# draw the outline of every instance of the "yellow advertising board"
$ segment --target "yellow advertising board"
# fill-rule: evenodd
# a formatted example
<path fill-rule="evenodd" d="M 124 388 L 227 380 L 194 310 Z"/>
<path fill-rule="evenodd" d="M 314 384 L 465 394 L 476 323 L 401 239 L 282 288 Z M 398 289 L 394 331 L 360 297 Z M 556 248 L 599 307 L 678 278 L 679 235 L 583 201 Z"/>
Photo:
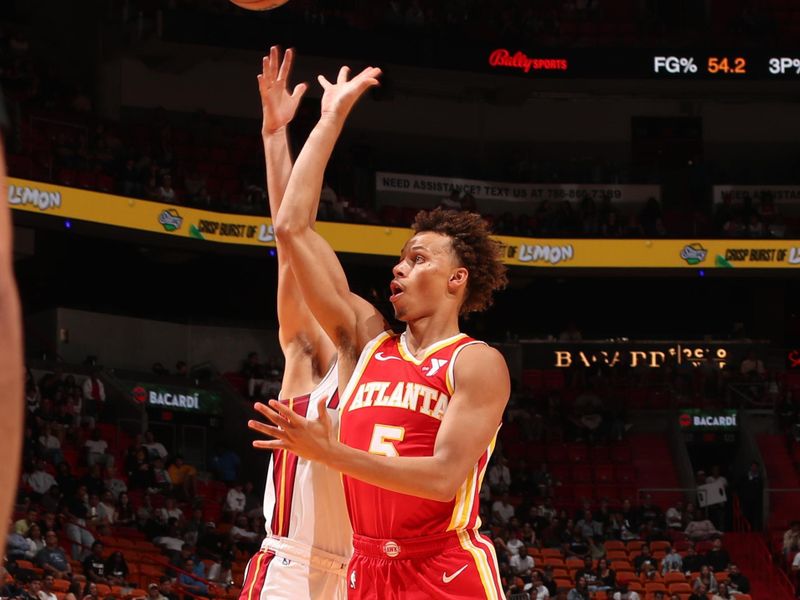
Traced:
<path fill-rule="evenodd" d="M 711 240 L 579 239 L 537 239 L 497 236 L 504 246 L 504 259 L 507 265 L 530 267 L 585 268 L 762 268 L 800 268 L 800 240 Z M 175 237 L 251 246 L 274 247 L 274 236 L 270 218 L 216 212 L 118 196 L 38 182 L 9 178 L 8 203 L 14 210 L 149 232 Z M 405 228 L 320 222 L 316 228 L 337 252 L 398 257 L 403 244 L 412 233 Z"/>

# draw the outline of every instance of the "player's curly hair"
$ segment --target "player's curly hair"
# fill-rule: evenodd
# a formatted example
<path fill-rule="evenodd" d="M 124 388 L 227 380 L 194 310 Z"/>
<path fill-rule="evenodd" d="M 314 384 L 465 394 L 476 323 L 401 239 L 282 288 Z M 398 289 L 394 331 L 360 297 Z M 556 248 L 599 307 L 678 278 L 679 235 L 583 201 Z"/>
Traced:
<path fill-rule="evenodd" d="M 486 310 L 493 302 L 493 291 L 505 288 L 507 281 L 507 268 L 502 262 L 502 244 L 490 237 L 490 231 L 487 223 L 479 214 L 463 211 L 436 208 L 429 211 L 419 211 L 411 227 L 415 233 L 426 232 L 434 232 L 451 237 L 453 250 L 462 265 L 469 272 L 466 294 L 460 309 L 460 315 Z"/>

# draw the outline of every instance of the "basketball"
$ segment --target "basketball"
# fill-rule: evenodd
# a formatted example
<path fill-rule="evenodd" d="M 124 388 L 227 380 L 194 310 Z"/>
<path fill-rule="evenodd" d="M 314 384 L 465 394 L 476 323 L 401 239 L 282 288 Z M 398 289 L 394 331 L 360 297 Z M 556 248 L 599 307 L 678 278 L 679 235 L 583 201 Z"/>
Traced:
<path fill-rule="evenodd" d="M 274 9 L 279 7 L 286 3 L 289 0 L 231 0 L 231 2 L 241 8 L 256 11 L 262 11 Z"/>

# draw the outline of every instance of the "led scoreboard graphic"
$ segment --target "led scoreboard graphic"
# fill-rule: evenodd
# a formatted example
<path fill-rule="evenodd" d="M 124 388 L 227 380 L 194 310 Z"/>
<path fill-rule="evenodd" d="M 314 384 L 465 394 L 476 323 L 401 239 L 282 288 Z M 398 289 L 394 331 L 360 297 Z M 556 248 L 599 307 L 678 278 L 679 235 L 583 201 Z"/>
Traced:
<path fill-rule="evenodd" d="M 749 80 L 800 81 L 800 52 L 722 51 L 716 52 L 683 50 L 655 51 L 608 49 L 580 49 L 559 50 L 545 49 L 537 51 L 505 47 L 495 47 L 488 52 L 488 68 L 495 72 L 501 72 L 534 78 L 560 79 L 581 78 L 613 79 L 700 80 Z"/>

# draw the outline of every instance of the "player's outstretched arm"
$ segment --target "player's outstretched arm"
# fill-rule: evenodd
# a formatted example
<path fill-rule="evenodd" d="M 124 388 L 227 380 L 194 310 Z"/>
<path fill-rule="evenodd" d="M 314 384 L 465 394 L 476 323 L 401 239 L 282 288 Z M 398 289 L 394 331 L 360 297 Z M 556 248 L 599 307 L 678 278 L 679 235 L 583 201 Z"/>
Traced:
<path fill-rule="evenodd" d="M 0 401 L 3 417 L 0 421 L 0 453 L 6 466 L 0 472 L 0 522 L 7 523 L 12 514 L 14 495 L 18 483 L 23 425 L 24 392 L 23 385 L 23 361 L 21 315 L 19 300 L 13 271 L 12 224 L 6 196 L 7 186 L 2 140 L 0 136 L 0 389 L 2 393 Z M 4 551 L 6 531 L 4 528 L 0 534 L 0 552 Z M 2 112 L 2 99 L 0 95 L 0 112 Z"/>
<path fill-rule="evenodd" d="M 250 420 L 249 428 L 276 439 L 254 441 L 254 447 L 265 449 L 285 448 L 308 459 L 322 462 L 335 469 L 371 484 L 398 492 L 439 501 L 449 501 L 454 498 L 481 456 L 492 444 L 510 394 L 510 380 L 505 360 L 498 351 L 488 346 L 476 345 L 466 347 L 459 355 L 454 372 L 456 390 L 451 399 L 436 439 L 433 455 L 429 457 L 411 457 L 391 456 L 390 441 L 383 440 L 378 449 L 384 456 L 351 448 L 339 443 L 324 410 L 319 420 L 308 420 L 274 401 L 268 406 L 256 405 L 257 410 L 271 421 L 273 426 Z"/>
<path fill-rule="evenodd" d="M 287 127 L 294 117 L 301 99 L 307 88 L 306 84 L 298 84 L 290 94 L 287 87 L 294 59 L 294 50 L 288 49 L 281 60 L 278 46 L 273 46 L 262 61 L 262 73 L 257 77 L 262 107 L 262 137 L 265 155 L 270 213 L 273 217 L 278 214 L 292 170 L 292 159 L 289 147 Z M 282 392 L 290 396 L 302 393 L 303 389 L 292 389 L 296 373 L 292 369 L 303 364 L 291 359 L 297 354 L 300 359 L 311 353 L 312 363 L 319 372 L 313 374 L 320 376 L 335 354 L 335 349 L 311 314 L 298 287 L 285 252 L 279 240 L 277 244 L 278 256 L 277 308 L 279 327 L 279 339 L 287 364 L 287 371 L 284 378 L 284 386 L 290 386 Z M 316 220 L 318 200 L 309 206 L 308 225 L 312 228 Z"/>
<path fill-rule="evenodd" d="M 350 80 L 348 67 L 343 67 L 334 85 L 321 76 L 319 80 L 324 89 L 321 118 L 309 136 L 293 168 L 282 204 L 274 222 L 276 236 L 288 258 L 302 294 L 313 315 L 339 350 L 340 357 L 353 366 L 363 345 L 384 328 L 384 322 L 376 310 L 351 293 L 343 269 L 331 247 L 310 225 L 308 216 L 311 207 L 318 202 L 322 187 L 324 172 L 347 116 L 357 100 L 366 90 L 378 83 L 379 69 L 369 67 Z"/>

